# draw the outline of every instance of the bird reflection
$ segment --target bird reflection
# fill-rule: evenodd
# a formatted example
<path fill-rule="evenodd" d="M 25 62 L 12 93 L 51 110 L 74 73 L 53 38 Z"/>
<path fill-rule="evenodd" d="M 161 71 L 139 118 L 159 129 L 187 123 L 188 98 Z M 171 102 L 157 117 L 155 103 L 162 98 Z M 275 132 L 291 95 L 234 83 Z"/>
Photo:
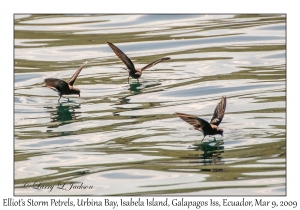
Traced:
<path fill-rule="evenodd" d="M 128 95 L 120 98 L 119 97 L 119 102 L 115 104 L 118 105 L 129 104 L 130 102 L 129 103 L 130 99 L 126 97 L 128 97 Z"/>
<path fill-rule="evenodd" d="M 58 122 L 54 125 L 48 126 L 48 128 L 56 128 L 63 125 L 69 124 L 75 122 L 73 121 L 78 119 L 77 118 L 81 112 L 77 112 L 80 108 L 80 104 L 74 104 L 64 103 L 58 104 L 60 105 L 49 107 L 45 107 L 50 114 L 51 122 Z"/>
<path fill-rule="evenodd" d="M 224 141 L 222 140 L 218 140 L 214 139 L 213 141 L 203 142 L 198 143 L 192 145 L 194 146 L 189 148 L 192 149 L 199 151 L 203 151 L 202 152 L 198 158 L 202 159 L 203 161 L 203 165 L 206 166 L 212 166 L 214 167 L 204 168 L 206 169 L 201 169 L 202 171 L 221 172 L 223 171 L 222 165 L 224 165 L 224 161 L 222 161 L 222 157 L 221 154 L 224 153 L 224 145 L 223 147 Z"/>
<path fill-rule="evenodd" d="M 162 84 L 158 82 L 154 82 L 154 83 L 149 81 L 145 81 L 143 84 L 139 83 L 133 83 L 129 84 L 129 89 L 127 89 L 131 91 L 130 92 L 134 95 L 139 94 L 141 93 L 143 89 L 151 87 L 154 87 Z"/>
<path fill-rule="evenodd" d="M 129 89 L 131 93 L 135 95 L 136 94 L 138 94 L 142 92 L 140 91 L 144 88 L 145 88 L 142 84 L 138 83 L 131 83 L 129 88 L 128 91 Z"/>
<path fill-rule="evenodd" d="M 133 83 L 129 84 L 128 89 L 130 92 L 131 93 L 127 95 L 120 98 L 119 97 L 119 101 L 114 105 L 123 105 L 130 104 L 130 97 L 134 95 L 142 94 L 144 89 L 150 87 L 154 87 L 162 84 L 160 83 L 146 82 L 142 84 L 140 83 Z M 116 107 L 117 110 L 113 112 L 113 116 L 119 116 L 119 112 L 126 110 L 126 108 L 120 106 Z M 158 103 L 154 103 L 150 102 L 149 105 L 149 107 L 153 107 L 158 105 Z M 141 108 L 127 108 L 129 110 L 136 110 Z"/>

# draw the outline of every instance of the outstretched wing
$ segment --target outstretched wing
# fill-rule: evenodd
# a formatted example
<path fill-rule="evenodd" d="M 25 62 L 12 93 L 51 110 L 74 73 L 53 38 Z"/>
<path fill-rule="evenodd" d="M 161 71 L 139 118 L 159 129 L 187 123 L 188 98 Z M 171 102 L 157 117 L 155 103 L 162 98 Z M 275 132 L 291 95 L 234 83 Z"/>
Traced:
<path fill-rule="evenodd" d="M 155 61 L 149 64 L 142 68 L 141 67 L 141 71 L 142 71 L 155 65 L 159 63 L 170 59 L 170 57 L 164 57 L 166 58 L 162 58 Z"/>
<path fill-rule="evenodd" d="M 64 81 L 59 79 L 53 78 L 48 78 L 44 80 L 45 83 L 47 87 L 52 89 L 53 90 L 57 92 L 61 92 L 62 89 L 68 88 L 68 84 Z"/>
<path fill-rule="evenodd" d="M 206 121 L 193 115 L 190 115 L 182 113 L 177 113 L 176 111 L 175 115 L 179 117 L 186 122 L 192 125 L 193 127 L 194 125 L 194 129 L 199 130 L 203 130 L 206 126 L 206 128 L 211 127 L 209 123 Z"/>
<path fill-rule="evenodd" d="M 107 42 L 108 44 L 114 52 L 121 60 L 126 66 L 129 70 L 135 72 L 135 68 L 134 65 L 131 60 L 127 57 L 125 53 L 124 53 L 117 47 L 113 44 L 109 42 Z"/>
<path fill-rule="evenodd" d="M 85 63 L 81 65 L 70 79 L 68 82 L 69 85 L 72 86 L 73 86 L 74 83 L 79 74 L 84 67 L 86 65 L 87 61 Z"/>
<path fill-rule="evenodd" d="M 219 103 L 216 107 L 212 118 L 210 124 L 213 124 L 217 126 L 220 124 L 224 116 L 226 107 L 226 97 L 222 97 L 221 101 Z"/>

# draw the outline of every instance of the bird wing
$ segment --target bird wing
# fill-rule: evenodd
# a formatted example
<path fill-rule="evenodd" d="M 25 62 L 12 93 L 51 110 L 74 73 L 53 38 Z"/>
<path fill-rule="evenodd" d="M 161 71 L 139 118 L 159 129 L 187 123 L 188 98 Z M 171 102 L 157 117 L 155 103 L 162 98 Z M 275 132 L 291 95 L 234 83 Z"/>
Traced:
<path fill-rule="evenodd" d="M 81 65 L 70 79 L 68 82 L 69 85 L 72 86 L 73 86 L 74 83 L 79 74 L 84 67 L 86 65 L 87 61 L 85 63 Z"/>
<path fill-rule="evenodd" d="M 125 53 L 124 53 L 117 47 L 113 44 L 109 42 L 107 42 L 108 44 L 114 52 L 119 58 L 126 66 L 129 70 L 135 72 L 135 68 L 134 65 L 131 60 L 127 57 Z"/>
<path fill-rule="evenodd" d="M 52 89 L 57 92 L 61 92 L 62 88 L 67 87 L 68 87 L 68 83 L 67 83 L 64 81 L 59 79 L 53 78 L 48 78 L 43 81 L 45 82 L 47 87 Z"/>
<path fill-rule="evenodd" d="M 221 101 L 219 103 L 216 107 L 212 118 L 210 123 L 217 126 L 220 124 L 224 116 L 226 107 L 226 97 L 222 97 Z"/>
<path fill-rule="evenodd" d="M 170 57 L 164 57 L 166 58 L 162 58 L 155 61 L 149 64 L 142 68 L 141 67 L 141 71 L 142 71 L 155 65 L 159 63 L 170 59 Z"/>
<path fill-rule="evenodd" d="M 199 130 L 203 130 L 205 126 L 206 128 L 211 127 L 209 123 L 207 121 L 197 117 L 196 116 L 182 113 L 177 113 L 176 111 L 175 115 L 179 117 L 186 122 L 194 126 L 194 129 Z"/>

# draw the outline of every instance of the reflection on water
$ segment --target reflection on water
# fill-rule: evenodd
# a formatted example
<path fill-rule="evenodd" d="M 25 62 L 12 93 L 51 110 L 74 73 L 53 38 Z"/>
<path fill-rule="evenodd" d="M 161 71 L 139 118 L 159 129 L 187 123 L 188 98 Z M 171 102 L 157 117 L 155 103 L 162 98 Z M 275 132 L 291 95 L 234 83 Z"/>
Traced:
<path fill-rule="evenodd" d="M 224 141 L 222 140 L 216 140 L 216 138 L 215 137 L 213 141 L 206 141 L 194 144 L 192 145 L 194 146 L 189 148 L 197 151 L 201 151 L 201 153 L 199 157 L 201 162 L 205 165 L 210 165 L 214 167 L 212 167 L 206 171 L 216 172 L 220 172 L 224 171 L 224 167 L 222 167 L 225 163 L 222 159 L 221 153 L 224 153 Z"/>
<path fill-rule="evenodd" d="M 145 88 L 142 84 L 138 83 L 132 83 L 128 86 L 131 86 L 129 88 L 130 92 L 134 95 L 134 94 L 138 94 L 141 93 L 141 89 Z"/>
<path fill-rule="evenodd" d="M 48 128 L 56 128 L 63 125 L 69 124 L 73 122 L 79 117 L 81 112 L 79 111 L 80 109 L 80 104 L 71 104 L 71 105 L 67 103 L 61 103 L 57 106 L 51 107 L 45 107 L 50 114 L 51 123 L 52 122 L 58 122 L 53 125 L 48 126 Z"/>
<path fill-rule="evenodd" d="M 143 83 L 133 83 L 129 84 L 129 89 L 131 94 L 134 95 L 141 93 L 143 89 L 155 87 L 160 85 L 162 84 L 158 82 L 148 81 L 143 81 Z"/>
<path fill-rule="evenodd" d="M 15 15 L 14 40 L 14 76 L 15 127 L 14 176 L 15 195 L 148 195 L 152 194 L 187 195 L 286 195 L 286 141 L 286 16 L 281 14 L 223 15 L 142 15 L 46 15 Z M 221 125 L 225 135 L 222 139 L 207 138 L 200 143 L 203 135 L 172 114 L 176 112 L 195 113 L 210 122 L 212 110 L 223 96 L 227 97 L 226 112 Z M 44 87 L 44 79 L 49 77 L 67 79 L 71 77 L 78 64 L 88 61 L 87 65 L 76 80 L 76 87 L 81 90 L 81 97 L 75 97 L 69 102 L 64 100 L 59 104 L 53 91 Z M 107 45 L 107 41 L 114 43 L 128 55 L 136 66 L 143 66 L 162 57 L 171 57 L 167 62 L 162 62 L 144 71 L 139 83 L 134 78 L 127 81 L 128 73 L 119 67 L 125 66 Z M 81 183 L 94 187 L 85 191 L 39 190 L 22 187 L 25 182 L 31 183 L 37 181 L 47 185 L 56 184 L 60 181 Z"/>

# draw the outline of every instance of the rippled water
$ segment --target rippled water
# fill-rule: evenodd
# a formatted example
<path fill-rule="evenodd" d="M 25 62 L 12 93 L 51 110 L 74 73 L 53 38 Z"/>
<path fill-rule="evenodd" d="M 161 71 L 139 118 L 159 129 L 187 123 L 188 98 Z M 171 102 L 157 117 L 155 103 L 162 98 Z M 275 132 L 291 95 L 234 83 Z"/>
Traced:
<path fill-rule="evenodd" d="M 15 171 L 15 195 L 142 195 L 146 194 L 205 195 L 286 195 L 286 189 L 286 42 L 285 38 L 286 17 L 282 15 L 15 15 L 15 120 Z M 220 127 L 224 129 L 224 136 L 207 137 L 201 144 L 202 133 L 193 129 L 190 125 L 173 115 L 174 111 L 196 115 L 209 121 L 222 95 L 227 97 L 226 112 Z M 81 90 L 81 97 L 71 95 L 69 103 L 64 97 L 58 104 L 58 95 L 44 86 L 43 79 L 50 77 L 59 78 L 67 81 L 84 61 L 89 61 L 73 85 Z M 130 57 L 138 68 L 162 57 L 172 57 L 169 61 L 160 63 L 144 71 L 139 83 L 134 79 L 127 83 L 128 73 L 119 67 L 125 66 L 107 45 L 107 41 L 114 43 Z M 71 182 L 92 188 L 64 190 L 58 188 L 38 190 L 31 185 L 51 186 Z"/>

